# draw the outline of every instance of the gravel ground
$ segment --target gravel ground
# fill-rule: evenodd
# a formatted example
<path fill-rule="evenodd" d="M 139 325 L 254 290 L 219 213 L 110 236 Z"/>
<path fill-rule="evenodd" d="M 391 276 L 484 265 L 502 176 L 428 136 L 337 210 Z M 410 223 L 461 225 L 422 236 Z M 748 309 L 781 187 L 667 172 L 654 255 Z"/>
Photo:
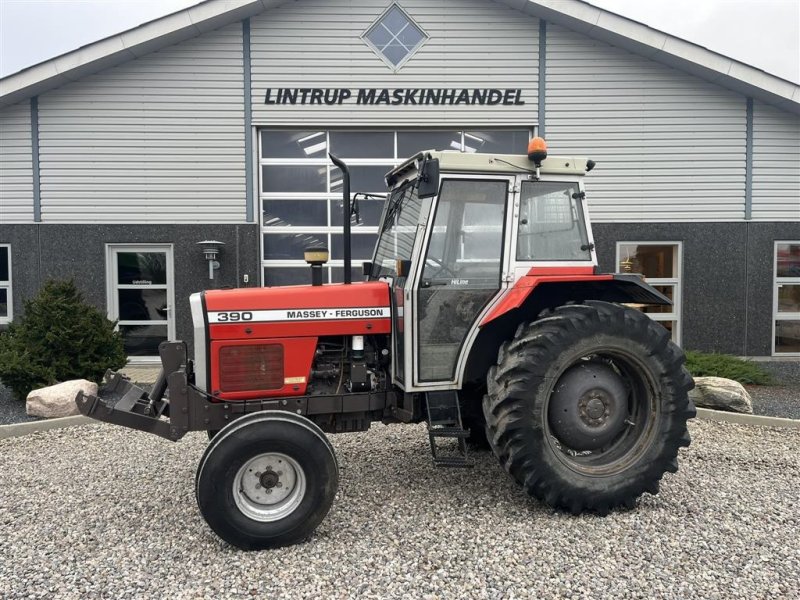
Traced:
<path fill-rule="evenodd" d="M 795 360 L 767 361 L 760 361 L 756 364 L 772 374 L 777 384 L 787 386 L 791 385 L 800 386 L 800 359 Z"/>
<path fill-rule="evenodd" d="M 754 413 L 758 415 L 762 415 L 796 419 L 800 419 L 800 360 L 792 361 L 758 361 L 758 365 L 772 374 L 776 385 L 764 386 L 745 386 L 751 395 Z"/>
<path fill-rule="evenodd" d="M 13 397 L 10 389 L 0 384 L 0 425 L 41 420 L 40 418 L 28 416 L 26 412 L 25 403 L 17 400 Z"/>
<path fill-rule="evenodd" d="M 435 470 L 431 464 L 424 427 L 374 425 L 369 433 L 332 436 L 341 466 L 341 486 L 332 510 L 310 541 L 286 549 L 249 553 L 240 552 L 216 538 L 200 517 L 193 495 L 194 470 L 206 443 L 202 434 L 193 434 L 177 444 L 108 425 L 91 425 L 0 441 L 0 598 L 256 597 L 377 598 L 691 598 L 741 598 L 796 597 L 800 573 L 800 497 L 800 431 L 692 421 L 693 446 L 682 451 L 680 472 L 665 478 L 659 496 L 644 495 L 637 510 L 601 517 L 556 514 L 524 495 L 488 454 L 479 454 L 474 470 Z"/>
<path fill-rule="evenodd" d="M 796 386 L 745 386 L 751 396 L 754 414 L 793 419 L 800 419 L 800 385 Z"/>

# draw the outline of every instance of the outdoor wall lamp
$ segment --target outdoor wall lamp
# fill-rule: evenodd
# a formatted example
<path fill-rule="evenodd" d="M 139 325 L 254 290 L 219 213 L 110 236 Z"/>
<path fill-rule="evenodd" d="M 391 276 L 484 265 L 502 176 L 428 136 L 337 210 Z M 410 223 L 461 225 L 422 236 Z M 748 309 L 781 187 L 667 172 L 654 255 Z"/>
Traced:
<path fill-rule="evenodd" d="M 209 268 L 209 279 L 214 280 L 214 271 L 220 268 L 220 264 L 217 259 L 222 246 L 225 246 L 224 242 L 213 240 L 207 240 L 198 242 L 197 245 L 201 247 L 204 257 L 208 262 Z"/>

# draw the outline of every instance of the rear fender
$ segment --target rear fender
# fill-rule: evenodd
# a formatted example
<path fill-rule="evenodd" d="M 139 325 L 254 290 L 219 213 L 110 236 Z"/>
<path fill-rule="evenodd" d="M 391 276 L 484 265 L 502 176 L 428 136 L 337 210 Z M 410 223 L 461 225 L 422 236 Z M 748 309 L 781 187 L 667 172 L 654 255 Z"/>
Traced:
<path fill-rule="evenodd" d="M 542 310 L 553 308 L 572 302 L 595 300 L 617 303 L 626 303 L 670 305 L 670 300 L 636 275 L 616 274 L 576 275 L 565 276 L 551 275 L 522 277 L 489 312 L 481 322 L 480 329 L 470 348 L 462 380 L 464 385 L 483 382 L 489 368 L 496 363 L 497 353 L 501 344 L 512 337 L 519 323 L 534 320 Z"/>
<path fill-rule="evenodd" d="M 581 276 L 577 275 L 565 276 L 554 275 L 536 276 L 523 276 L 485 317 L 481 323 L 481 328 L 507 313 L 524 306 L 534 300 L 533 305 L 557 306 L 570 301 L 595 300 L 618 303 L 629 303 L 671 305 L 671 300 L 635 275 L 615 274 L 602 274 Z"/>

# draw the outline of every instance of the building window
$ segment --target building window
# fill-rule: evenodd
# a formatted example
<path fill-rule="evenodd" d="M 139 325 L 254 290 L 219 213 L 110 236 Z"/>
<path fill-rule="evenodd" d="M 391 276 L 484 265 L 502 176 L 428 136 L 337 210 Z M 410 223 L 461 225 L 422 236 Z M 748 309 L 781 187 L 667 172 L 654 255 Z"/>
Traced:
<path fill-rule="evenodd" d="M 452 129 L 347 131 L 268 129 L 260 130 L 259 156 L 260 168 L 260 197 L 262 212 L 262 282 L 269 286 L 310 283 L 310 271 L 303 259 L 303 249 L 314 246 L 324 246 L 330 250 L 330 260 L 326 268 L 327 282 L 343 281 L 343 232 L 342 179 L 340 171 L 332 165 L 328 156 L 329 151 L 347 161 L 351 174 L 351 194 L 358 192 L 386 193 L 385 174 L 410 156 L 425 149 L 524 154 L 531 132 L 528 128 L 460 131 Z M 380 196 L 370 199 L 359 199 L 358 219 L 351 217 L 352 237 L 353 281 L 361 279 L 361 262 L 372 259 L 384 198 Z"/>
<path fill-rule="evenodd" d="M 394 70 L 398 70 L 422 45 L 430 37 L 396 4 L 392 4 L 370 27 L 362 36 L 369 47 Z"/>
<path fill-rule="evenodd" d="M 0 324 L 7 324 L 13 319 L 12 286 L 11 254 L 10 245 L 0 245 Z"/>
<path fill-rule="evenodd" d="M 669 306 L 653 305 L 635 305 L 654 320 L 659 322 L 670 331 L 673 341 L 677 344 L 681 344 L 681 285 L 682 245 L 678 242 L 617 242 L 617 270 L 622 273 L 636 273 L 644 275 L 648 283 L 671 300 L 673 304 Z"/>
<path fill-rule="evenodd" d="M 789 355 L 800 356 L 800 241 L 780 241 L 775 243 L 775 277 L 773 311 L 773 355 Z"/>

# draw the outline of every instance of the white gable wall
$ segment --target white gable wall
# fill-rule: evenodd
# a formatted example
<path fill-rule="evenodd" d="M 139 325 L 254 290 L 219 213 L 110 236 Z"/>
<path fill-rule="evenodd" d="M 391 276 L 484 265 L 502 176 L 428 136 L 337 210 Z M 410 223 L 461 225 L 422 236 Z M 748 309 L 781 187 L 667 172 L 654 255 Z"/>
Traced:
<path fill-rule="evenodd" d="M 593 220 L 600 222 L 743 220 L 745 202 L 746 98 L 700 79 L 569 30 L 547 24 L 546 131 L 550 152 L 587 155 L 599 163 L 586 182 Z"/>
<path fill-rule="evenodd" d="M 245 184 L 242 25 L 237 23 L 93 75 L 39 96 L 39 112 L 42 222 L 47 223 L 230 223 L 245 221 Z"/>
<path fill-rule="evenodd" d="M 6 224 L 17 223 L 29 223 L 33 221 L 33 196 L 32 149 L 30 118 L 30 103 L 25 101 L 0 110 L 0 223 Z"/>
<path fill-rule="evenodd" d="M 753 186 L 752 219 L 760 221 L 800 220 L 800 117 L 755 101 L 753 124 Z M 800 229 L 798 229 L 798 239 L 800 239 Z"/>
<path fill-rule="evenodd" d="M 238 22 L 40 95 L 39 120 L 42 220 L 46 223 L 238 223 L 246 220 L 242 26 Z M 366 128 L 531 126 L 538 118 L 538 20 L 498 3 L 485 0 L 401 0 L 400 5 L 432 38 L 395 74 L 363 41 L 360 36 L 391 3 L 387 0 L 301 0 L 264 12 L 251 19 L 252 100 L 253 124 Z M 547 23 L 546 131 L 551 153 L 588 155 L 599 164 L 586 180 L 594 220 L 600 222 L 740 221 L 745 217 L 746 98 L 706 81 L 572 31 Z M 752 218 L 760 221 L 800 219 L 800 125 L 796 116 L 755 101 Z M 367 88 L 522 88 L 525 106 L 265 106 L 265 89 L 278 87 Z M 33 196 L 29 102 L 0 108 L 0 222 L 33 222 Z"/>
<path fill-rule="evenodd" d="M 253 121 L 260 124 L 315 124 L 321 126 L 379 126 L 389 128 L 423 126 L 493 125 L 532 126 L 537 120 L 538 60 L 538 20 L 501 4 L 484 0 L 402 0 L 398 3 L 430 38 L 397 73 L 393 72 L 360 37 L 392 2 L 388 0 L 302 0 L 265 12 L 251 20 Z M 338 106 L 264 105 L 266 88 L 291 88 L 522 88 L 522 98 L 526 104 L 518 106 Z"/>

